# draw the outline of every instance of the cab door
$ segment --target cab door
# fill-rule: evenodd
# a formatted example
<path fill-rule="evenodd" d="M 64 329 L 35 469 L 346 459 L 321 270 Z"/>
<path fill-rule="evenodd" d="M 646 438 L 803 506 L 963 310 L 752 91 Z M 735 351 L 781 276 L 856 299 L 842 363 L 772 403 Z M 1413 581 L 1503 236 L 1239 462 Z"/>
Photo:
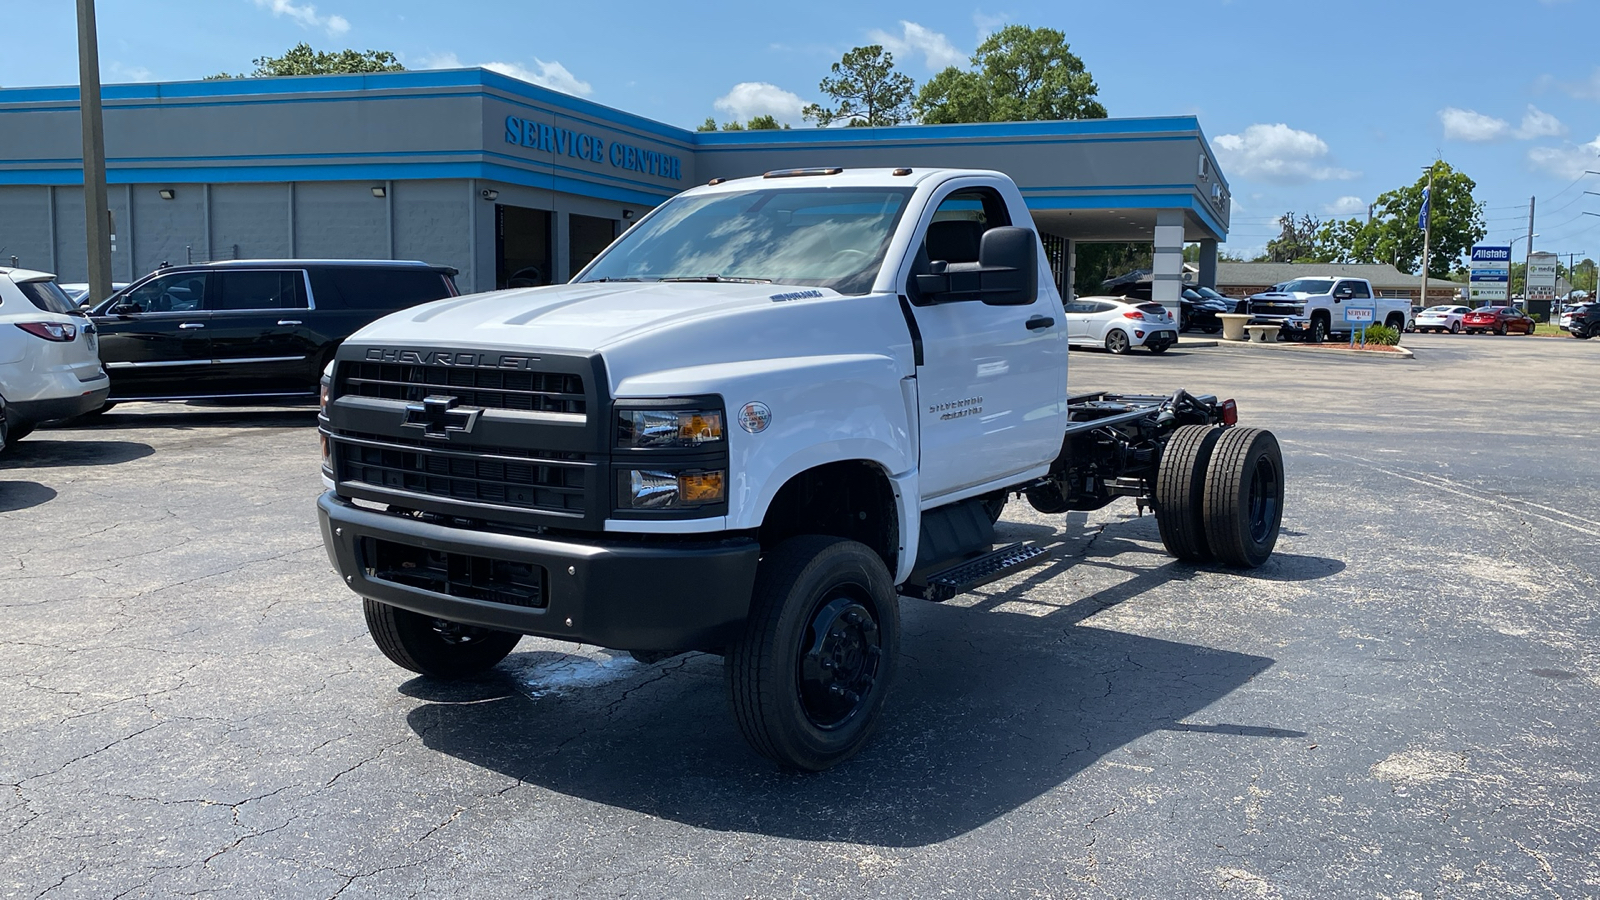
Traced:
<path fill-rule="evenodd" d="M 974 299 L 945 300 L 920 294 L 916 278 L 937 263 L 976 263 L 985 230 L 1012 224 L 1008 206 L 998 189 L 977 179 L 960 179 L 943 186 L 918 224 L 917 248 L 905 285 L 922 338 L 923 362 L 917 369 L 920 439 L 920 484 L 925 507 L 967 489 L 1042 468 L 1059 454 L 1066 417 L 1067 327 L 1061 302 L 1040 253 L 1037 295 L 1026 305 L 996 306 Z"/>
<path fill-rule="evenodd" d="M 214 273 L 207 303 L 211 313 L 207 326 L 214 363 L 212 381 L 217 392 L 232 394 L 279 394 L 315 391 L 318 347 L 311 334 L 305 272 L 297 269 L 222 269 Z"/>
<path fill-rule="evenodd" d="M 99 338 L 99 355 L 111 379 L 111 400 L 192 395 L 196 384 L 203 383 L 213 367 L 207 327 L 210 315 L 205 309 L 209 280 L 208 273 L 189 271 L 161 275 L 127 292 L 118 302 L 93 319 Z"/>

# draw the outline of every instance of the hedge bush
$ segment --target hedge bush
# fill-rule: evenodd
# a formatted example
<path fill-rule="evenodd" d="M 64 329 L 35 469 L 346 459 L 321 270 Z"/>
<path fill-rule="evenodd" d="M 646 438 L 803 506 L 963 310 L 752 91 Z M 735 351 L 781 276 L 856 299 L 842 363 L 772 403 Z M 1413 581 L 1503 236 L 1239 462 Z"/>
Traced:
<path fill-rule="evenodd" d="M 1386 346 L 1394 346 L 1400 343 L 1400 332 L 1396 329 L 1382 324 L 1372 324 L 1365 329 L 1363 337 L 1365 343 Z"/>

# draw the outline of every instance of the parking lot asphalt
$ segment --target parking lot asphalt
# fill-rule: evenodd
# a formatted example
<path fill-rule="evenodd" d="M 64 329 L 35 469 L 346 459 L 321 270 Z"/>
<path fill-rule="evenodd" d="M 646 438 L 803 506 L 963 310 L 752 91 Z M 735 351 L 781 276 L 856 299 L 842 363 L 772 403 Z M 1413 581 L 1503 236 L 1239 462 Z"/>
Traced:
<path fill-rule="evenodd" d="M 1179 386 L 1238 399 L 1243 423 L 1273 429 L 1284 445 L 1289 482 L 1283 535 L 1269 564 L 1247 574 L 1176 563 L 1162 552 L 1154 520 L 1123 500 L 1097 513 L 1044 516 L 1013 499 L 1000 536 L 1050 545 L 1051 563 L 940 606 L 905 600 L 902 667 L 879 734 L 861 756 L 823 775 L 780 774 L 744 747 L 727 709 L 719 658 L 695 653 L 648 665 L 594 648 L 529 639 L 489 677 L 450 685 L 409 677 L 370 645 L 356 598 L 334 577 L 316 533 L 317 443 L 311 409 L 126 404 L 87 424 L 43 429 L 0 458 L 0 861 L 0 896 L 589 897 L 1589 897 L 1600 895 L 1600 627 L 1597 580 L 1600 343 L 1561 339 L 1407 335 L 1416 360 L 1391 361 L 1217 347 L 1134 354 L 1072 353 L 1071 388 L 1163 392 Z"/>

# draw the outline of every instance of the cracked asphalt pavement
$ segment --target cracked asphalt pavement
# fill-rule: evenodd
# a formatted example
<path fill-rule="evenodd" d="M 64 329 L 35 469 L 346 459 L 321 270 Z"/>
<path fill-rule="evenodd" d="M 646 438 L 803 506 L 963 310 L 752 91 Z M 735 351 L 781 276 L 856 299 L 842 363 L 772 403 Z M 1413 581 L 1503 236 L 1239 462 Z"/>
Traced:
<path fill-rule="evenodd" d="M 941 606 L 905 600 L 902 666 L 878 735 L 859 758 L 819 776 L 779 773 L 744 747 L 728 712 L 719 658 L 695 653 L 648 665 L 595 648 L 527 638 L 491 676 L 451 685 L 408 676 L 370 645 L 357 601 L 332 574 L 316 531 L 317 443 L 310 409 L 128 404 L 86 424 L 42 429 L 0 460 L 0 897 L 506 897 L 1600 897 L 1600 804 L 1596 785 L 1600 674 L 1597 574 L 1600 341 L 1408 335 L 1412 362 L 1224 347 L 1129 355 L 1071 354 L 1073 390 L 1198 391 L 1238 398 L 1244 423 L 1273 429 L 1284 443 L 1289 479 L 1283 538 L 1267 566 L 1247 574 L 1178 564 L 1162 553 L 1154 521 L 1123 501 L 1096 513 L 1046 517 L 1013 500 L 1000 535 L 1050 546 L 1051 562 Z"/>

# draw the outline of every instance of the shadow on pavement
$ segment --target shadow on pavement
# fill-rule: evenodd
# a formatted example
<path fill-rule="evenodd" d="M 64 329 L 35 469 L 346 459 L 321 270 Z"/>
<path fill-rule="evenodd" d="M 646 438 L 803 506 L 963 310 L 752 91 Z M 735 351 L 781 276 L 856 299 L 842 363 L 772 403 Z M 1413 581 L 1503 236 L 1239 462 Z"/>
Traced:
<path fill-rule="evenodd" d="M 0 512 L 13 512 L 41 505 L 55 499 L 57 492 L 49 487 L 35 482 L 21 481 L 0 481 Z"/>
<path fill-rule="evenodd" d="M 60 468 L 119 464 L 150 456 L 154 451 L 150 445 L 131 441 L 72 440 L 68 441 L 49 440 L 36 435 L 8 446 L 5 455 L 0 457 L 0 468 Z"/>
<path fill-rule="evenodd" d="M 1078 625 L 1094 613 L 1171 579 L 1181 567 L 1167 564 L 1041 618 L 988 612 L 1003 596 L 966 608 L 905 602 L 901 668 L 879 732 L 860 756 L 829 772 L 801 776 L 778 771 L 748 749 L 733 725 L 718 657 L 694 654 L 647 666 L 622 655 L 574 656 L 544 651 L 514 655 L 486 679 L 460 685 L 414 679 L 401 690 L 424 701 L 407 717 L 428 748 L 549 790 L 698 827 L 818 841 L 844 841 L 886 846 L 922 846 L 957 837 L 1036 800 L 1116 749 L 1157 732 L 1223 736 L 1195 740 L 1277 740 L 1305 735 L 1276 725 L 1188 720 L 1272 666 L 1272 659 Z"/>

